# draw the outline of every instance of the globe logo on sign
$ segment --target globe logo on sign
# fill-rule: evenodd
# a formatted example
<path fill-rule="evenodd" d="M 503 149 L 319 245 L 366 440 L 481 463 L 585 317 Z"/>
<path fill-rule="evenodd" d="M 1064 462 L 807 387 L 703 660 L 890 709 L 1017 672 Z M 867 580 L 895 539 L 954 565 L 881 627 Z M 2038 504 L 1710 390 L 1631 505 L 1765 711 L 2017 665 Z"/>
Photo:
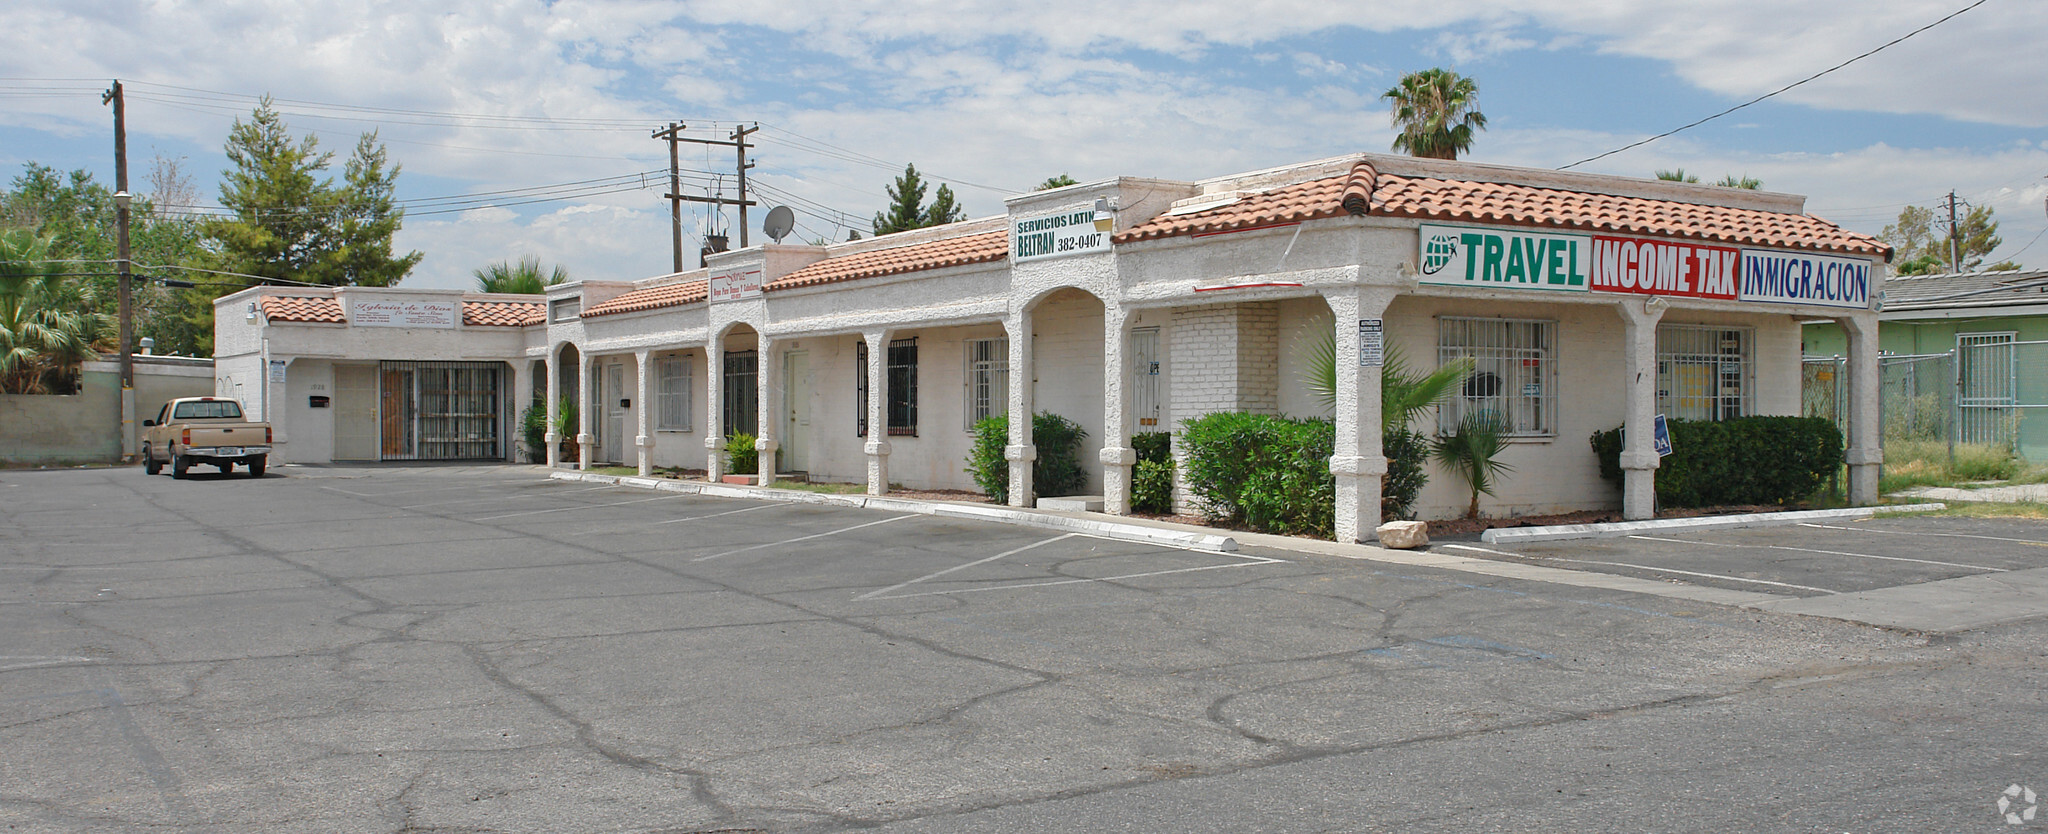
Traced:
<path fill-rule="evenodd" d="M 1432 275 L 1442 270 L 1457 255 L 1458 239 L 1456 235 L 1434 235 L 1425 243 L 1422 273 Z"/>
<path fill-rule="evenodd" d="M 2034 820 L 2038 810 L 2038 797 L 2032 789 L 2014 783 L 2003 791 L 1998 797 L 1995 803 L 1997 809 L 2008 825 L 2020 825 Z"/>

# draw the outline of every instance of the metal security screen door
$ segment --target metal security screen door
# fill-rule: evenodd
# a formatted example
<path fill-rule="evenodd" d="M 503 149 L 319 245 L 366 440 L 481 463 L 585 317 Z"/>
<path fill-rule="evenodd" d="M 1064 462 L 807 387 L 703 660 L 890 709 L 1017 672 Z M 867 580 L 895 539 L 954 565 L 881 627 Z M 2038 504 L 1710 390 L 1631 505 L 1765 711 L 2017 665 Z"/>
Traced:
<path fill-rule="evenodd" d="M 1160 426 L 1161 407 L 1160 384 L 1159 327 L 1133 329 L 1130 338 L 1130 350 L 1133 422 L 1140 432 L 1164 431 Z"/>
<path fill-rule="evenodd" d="M 425 362 L 380 362 L 382 450 L 384 460 L 502 460 L 505 456 L 505 364 L 499 363 Z"/>
<path fill-rule="evenodd" d="M 1958 334 L 1958 441 L 1965 443 L 2009 445 L 2013 440 L 2018 388 L 2016 356 L 2016 332 Z"/>
<path fill-rule="evenodd" d="M 625 366 L 621 364 L 606 365 L 605 379 L 605 412 L 606 416 L 602 456 L 606 462 L 619 462 L 623 460 L 622 447 L 626 432 L 626 403 Z"/>

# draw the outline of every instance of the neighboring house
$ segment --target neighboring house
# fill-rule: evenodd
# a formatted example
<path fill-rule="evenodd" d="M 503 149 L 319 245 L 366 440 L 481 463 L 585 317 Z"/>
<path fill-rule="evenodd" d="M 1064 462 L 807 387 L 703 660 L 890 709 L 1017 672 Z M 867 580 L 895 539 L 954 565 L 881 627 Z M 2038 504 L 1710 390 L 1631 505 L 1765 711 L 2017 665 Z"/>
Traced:
<path fill-rule="evenodd" d="M 1489 514 L 1615 507 L 1636 518 L 1652 512 L 1654 414 L 1710 419 L 1800 411 L 1800 321 L 1833 318 L 1858 333 L 1856 420 L 1848 432 L 1851 500 L 1876 498 L 1876 295 L 1890 247 L 1805 214 L 1801 196 L 1588 174 L 1362 154 L 1198 182 L 1119 178 L 1012 197 L 1001 216 L 826 246 L 768 244 L 711 255 L 708 268 L 636 281 L 585 281 L 548 288 L 544 305 L 450 290 L 254 288 L 217 301 L 221 380 L 275 426 L 286 460 L 511 458 L 511 423 L 528 401 L 579 402 L 578 462 L 725 469 L 724 438 L 737 431 L 758 435 L 764 471 L 913 488 L 973 488 L 963 467 L 976 419 L 993 414 L 1060 413 L 1087 430 L 1084 460 L 1109 513 L 1127 513 L 1135 432 L 1175 430 L 1184 420 L 1224 409 L 1320 417 L 1324 410 L 1302 381 L 1305 347 L 1334 334 L 1340 348 L 1334 472 L 1339 540 L 1369 539 L 1380 508 L 1379 346 L 1398 347 L 1414 366 L 1470 358 L 1478 370 L 1437 417 L 1444 427 L 1475 411 L 1507 418 L 1514 440 L 1503 458 L 1515 471 L 1481 507 Z M 1623 491 L 1600 479 L 1588 436 L 1627 424 Z M 1011 500 L 1030 500 L 1031 420 L 1010 420 Z M 1428 518 L 1460 515 L 1466 500 L 1454 478 L 1436 470 L 1417 507 Z"/>
<path fill-rule="evenodd" d="M 1911 420 L 1940 425 L 1920 429 L 1932 439 L 1952 424 L 1958 442 L 2007 445 L 2031 461 L 2048 460 L 2048 337 L 2048 270 L 1899 276 L 1885 280 L 1879 343 L 1886 356 L 1884 407 L 1894 434 L 1912 432 Z M 1807 324 L 1803 352 L 1816 361 L 1845 353 L 1842 327 L 1830 321 Z"/>

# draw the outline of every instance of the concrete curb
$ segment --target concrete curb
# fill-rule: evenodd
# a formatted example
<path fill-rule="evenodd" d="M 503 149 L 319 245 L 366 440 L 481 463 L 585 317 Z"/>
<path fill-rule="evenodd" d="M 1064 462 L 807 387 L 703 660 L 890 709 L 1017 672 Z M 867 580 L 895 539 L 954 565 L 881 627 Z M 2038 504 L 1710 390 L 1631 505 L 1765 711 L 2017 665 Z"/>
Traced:
<path fill-rule="evenodd" d="M 554 480 L 607 484 L 715 497 L 830 505 L 1008 523 L 1112 539 L 1215 552 L 1234 552 L 1240 547 L 1233 537 L 1044 513 L 994 505 L 962 504 L 860 495 L 846 495 L 663 479 L 557 471 L 548 474 Z"/>
<path fill-rule="evenodd" d="M 1796 524 L 1809 521 L 1863 518 L 1882 512 L 1927 512 L 1946 508 L 1942 503 L 1927 503 L 1821 510 L 1762 513 L 1590 524 L 1491 529 L 1481 533 L 1481 541 L 1490 544 L 1510 544 L 1626 536 L 1654 532 L 1677 532 Z"/>

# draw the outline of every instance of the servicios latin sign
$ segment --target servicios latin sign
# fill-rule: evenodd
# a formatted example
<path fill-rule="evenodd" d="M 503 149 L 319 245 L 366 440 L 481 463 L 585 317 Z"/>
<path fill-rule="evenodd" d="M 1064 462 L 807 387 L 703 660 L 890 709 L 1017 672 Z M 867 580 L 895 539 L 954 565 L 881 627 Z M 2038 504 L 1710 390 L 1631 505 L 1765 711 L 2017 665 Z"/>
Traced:
<path fill-rule="evenodd" d="M 1110 251 L 1112 219 L 1097 220 L 1093 208 L 1081 208 L 1052 214 L 1021 217 L 1014 220 L 1011 236 L 1013 262 L 1024 262 L 1044 258 Z"/>
<path fill-rule="evenodd" d="M 1425 224 L 1419 228 L 1421 284 L 1485 288 L 1633 294 L 1691 298 L 1798 304 L 1860 309 L 1870 305 L 1870 261 L 1806 253 L 1738 248 L 1676 241 Z"/>

